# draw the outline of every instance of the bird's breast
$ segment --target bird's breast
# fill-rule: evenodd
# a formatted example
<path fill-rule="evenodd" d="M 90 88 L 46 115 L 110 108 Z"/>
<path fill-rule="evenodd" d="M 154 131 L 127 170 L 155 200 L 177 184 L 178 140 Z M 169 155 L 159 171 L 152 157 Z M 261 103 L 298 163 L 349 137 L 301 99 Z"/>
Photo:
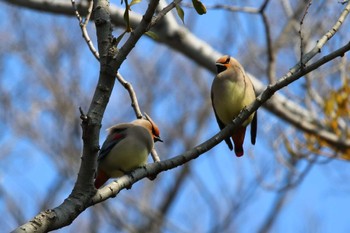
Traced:
<path fill-rule="evenodd" d="M 147 130 L 142 127 L 136 127 L 130 132 L 129 130 L 129 136 L 125 138 L 113 147 L 107 156 L 101 161 L 99 165 L 109 176 L 113 177 L 117 177 L 123 174 L 119 171 L 128 172 L 142 166 L 146 165 L 148 156 L 150 152 L 153 147 L 153 140 L 150 134 Z"/>
<path fill-rule="evenodd" d="M 214 80 L 212 89 L 213 93 L 213 104 L 215 108 L 216 113 L 220 120 L 225 124 L 230 123 L 240 112 L 243 108 L 253 102 L 255 98 L 254 90 L 249 91 L 246 87 L 243 82 L 233 82 L 229 80 L 219 80 Z"/>

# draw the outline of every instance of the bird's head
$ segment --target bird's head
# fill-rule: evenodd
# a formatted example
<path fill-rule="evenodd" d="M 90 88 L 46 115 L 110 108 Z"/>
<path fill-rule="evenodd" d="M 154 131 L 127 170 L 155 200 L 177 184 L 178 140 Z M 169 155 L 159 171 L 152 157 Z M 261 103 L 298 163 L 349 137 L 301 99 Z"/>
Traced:
<path fill-rule="evenodd" d="M 150 117 L 145 113 L 144 113 L 146 120 L 150 123 L 149 127 L 148 127 L 151 132 L 151 133 L 153 137 L 154 142 L 161 141 L 159 142 L 163 142 L 163 141 L 160 137 L 160 132 L 158 127 Z"/>
<path fill-rule="evenodd" d="M 221 57 L 216 61 L 217 72 L 218 74 L 224 71 L 230 66 L 230 62 L 231 58 L 229 55 L 225 55 Z"/>

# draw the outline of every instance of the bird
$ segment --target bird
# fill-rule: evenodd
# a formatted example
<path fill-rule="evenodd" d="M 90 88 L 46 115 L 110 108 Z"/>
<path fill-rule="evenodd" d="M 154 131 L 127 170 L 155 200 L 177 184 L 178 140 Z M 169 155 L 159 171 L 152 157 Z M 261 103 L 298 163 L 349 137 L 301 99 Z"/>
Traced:
<path fill-rule="evenodd" d="M 154 146 L 154 142 L 158 141 L 163 142 L 160 136 L 160 132 L 158 127 L 146 113 L 146 119 L 137 119 L 129 123 L 123 123 L 115 125 L 107 129 L 108 134 L 99 152 L 97 160 L 97 168 L 96 177 L 94 183 L 96 189 L 100 188 L 109 178 L 117 178 L 135 169 L 146 165 L 148 156 Z"/>
<path fill-rule="evenodd" d="M 211 95 L 212 105 L 218 125 L 221 130 L 235 118 L 238 116 L 241 110 L 252 103 L 256 97 L 254 87 L 250 79 L 246 74 L 241 64 L 234 58 L 228 55 L 224 55 L 217 60 L 215 64 L 217 69 L 217 74 L 212 82 L 211 91 Z M 249 117 L 242 125 L 238 127 L 231 137 L 234 144 L 234 150 L 237 157 L 240 157 L 244 155 L 244 151 L 243 146 L 246 128 L 250 122 L 251 124 L 251 143 L 254 145 L 256 141 L 257 129 L 257 112 L 253 112 Z M 231 151 L 233 149 L 233 145 L 229 136 L 225 141 Z"/>

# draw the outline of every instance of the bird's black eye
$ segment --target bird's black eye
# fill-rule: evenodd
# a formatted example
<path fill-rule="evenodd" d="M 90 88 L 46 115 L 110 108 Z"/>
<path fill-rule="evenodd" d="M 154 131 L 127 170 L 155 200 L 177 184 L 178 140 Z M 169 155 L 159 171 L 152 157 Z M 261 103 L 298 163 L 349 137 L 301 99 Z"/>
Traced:
<path fill-rule="evenodd" d="M 230 61 L 230 57 L 228 56 L 224 63 L 224 64 L 228 64 Z"/>
<path fill-rule="evenodd" d="M 226 66 L 220 65 L 215 66 L 217 67 L 217 72 L 218 74 L 226 70 L 228 68 Z"/>

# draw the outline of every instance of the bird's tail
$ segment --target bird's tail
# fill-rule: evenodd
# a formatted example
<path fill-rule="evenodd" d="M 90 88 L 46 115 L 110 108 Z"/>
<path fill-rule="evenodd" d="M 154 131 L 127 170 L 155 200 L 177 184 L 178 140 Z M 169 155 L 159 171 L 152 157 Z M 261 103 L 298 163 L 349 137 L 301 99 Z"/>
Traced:
<path fill-rule="evenodd" d="M 247 127 L 239 127 L 236 132 L 232 135 L 232 139 L 234 143 L 235 146 L 234 147 L 236 156 L 239 157 L 243 156 L 244 154 L 243 145 L 245 136 L 246 128 Z"/>
<path fill-rule="evenodd" d="M 96 177 L 94 184 L 96 189 L 100 188 L 110 177 L 102 170 L 100 168 L 99 170 Z"/>

